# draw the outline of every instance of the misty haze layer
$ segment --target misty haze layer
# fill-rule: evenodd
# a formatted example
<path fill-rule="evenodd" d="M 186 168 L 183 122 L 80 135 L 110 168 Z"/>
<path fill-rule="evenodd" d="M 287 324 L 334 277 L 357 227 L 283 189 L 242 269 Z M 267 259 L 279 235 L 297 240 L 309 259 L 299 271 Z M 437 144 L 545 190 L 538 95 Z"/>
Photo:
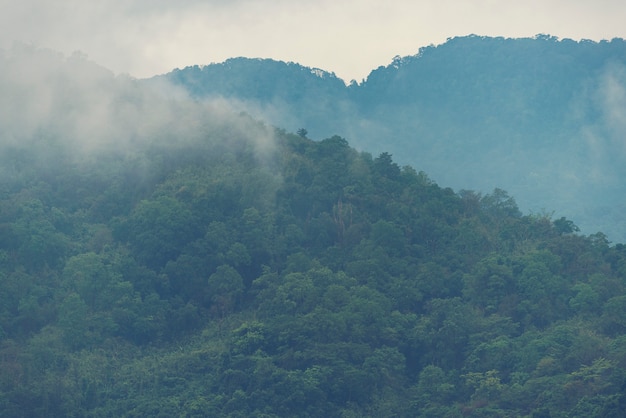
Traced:
<path fill-rule="evenodd" d="M 252 140 L 260 150 L 272 147 L 272 130 L 263 128 L 249 119 L 238 116 L 224 100 L 198 102 L 189 98 L 185 91 L 164 81 L 148 87 L 126 76 L 115 77 L 111 72 L 91 62 L 78 53 L 68 58 L 55 52 L 17 44 L 12 50 L 0 52 L 0 147 L 25 148 L 42 147 L 42 150 L 53 147 L 64 150 L 77 157 L 96 156 L 101 152 L 133 153 L 140 147 L 159 145 L 164 147 L 211 140 L 212 132 L 226 129 L 233 140 L 244 138 Z"/>
<path fill-rule="evenodd" d="M 554 213 L 571 219 L 586 233 L 605 232 L 613 241 L 626 242 L 626 222 L 622 215 L 626 207 L 624 178 L 626 171 L 626 44 L 622 39 L 600 42 L 563 40 L 539 34 L 536 38 L 517 39 L 491 38 L 473 36 L 451 39 L 443 45 L 422 48 L 416 56 L 398 57 L 389 65 L 374 70 L 364 82 L 347 86 L 332 73 L 277 61 L 239 58 L 203 67 L 190 67 L 167 74 L 165 78 L 185 88 L 197 98 L 224 97 L 235 101 L 252 115 L 292 131 L 305 127 L 313 138 L 320 139 L 336 134 L 344 137 L 358 149 L 376 154 L 387 151 L 399 162 L 424 171 L 443 186 L 489 192 L 497 187 L 510 191 L 524 211 Z"/>

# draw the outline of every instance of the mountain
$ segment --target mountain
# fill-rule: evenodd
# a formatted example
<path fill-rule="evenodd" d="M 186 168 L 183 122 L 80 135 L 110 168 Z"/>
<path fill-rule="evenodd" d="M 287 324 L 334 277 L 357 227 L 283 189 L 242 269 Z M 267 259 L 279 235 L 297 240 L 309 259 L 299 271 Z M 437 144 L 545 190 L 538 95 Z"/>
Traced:
<path fill-rule="evenodd" d="M 225 98 L 237 103 L 238 108 L 270 123 L 294 131 L 303 127 L 315 138 L 326 138 L 338 133 L 358 149 L 374 153 L 390 152 L 400 164 L 408 164 L 425 171 L 436 181 L 458 190 L 472 189 L 486 194 L 498 186 L 515 195 L 521 209 L 535 213 L 551 211 L 571 219 L 586 233 L 601 231 L 617 242 L 626 242 L 626 192 L 623 179 L 626 174 L 626 147 L 624 143 L 626 104 L 626 42 L 620 38 L 602 42 L 562 40 L 546 35 L 539 35 L 533 38 L 514 39 L 471 36 L 453 38 L 441 45 L 424 47 L 414 56 L 396 57 L 391 64 L 372 71 L 365 81 L 348 85 L 330 73 L 293 64 L 268 60 L 237 58 L 221 64 L 191 67 L 160 76 L 184 88 L 197 98 Z"/>
<path fill-rule="evenodd" d="M 370 417 L 500 417 L 513 416 L 622 417 L 626 415 L 626 245 L 610 245 L 604 234 L 581 235 L 568 218 L 520 212 L 514 198 L 501 188 L 486 194 L 458 192 L 432 181 L 426 173 L 396 163 L 389 153 L 372 154 L 358 151 L 339 135 L 316 141 L 262 123 L 221 100 L 198 100 L 165 83 L 152 84 L 114 75 L 80 56 L 70 57 L 26 47 L 0 53 L 0 185 L 0 417 Z M 313 84 L 321 73 L 298 72 Z"/>
<path fill-rule="evenodd" d="M 348 91 L 343 81 L 331 73 L 318 69 L 304 67 L 298 64 L 265 59 L 232 58 L 222 63 L 202 67 L 196 66 L 174 71 L 163 77 L 159 76 L 154 80 L 165 79 L 175 85 L 184 87 L 192 97 L 199 99 L 206 98 L 214 99 L 223 98 L 256 116 L 260 116 L 269 123 L 295 131 L 304 126 L 310 126 L 324 133 L 325 137 L 333 136 L 335 130 L 343 128 L 339 120 L 328 119 L 330 114 L 344 114 L 348 110 L 343 108 L 348 102 Z"/>

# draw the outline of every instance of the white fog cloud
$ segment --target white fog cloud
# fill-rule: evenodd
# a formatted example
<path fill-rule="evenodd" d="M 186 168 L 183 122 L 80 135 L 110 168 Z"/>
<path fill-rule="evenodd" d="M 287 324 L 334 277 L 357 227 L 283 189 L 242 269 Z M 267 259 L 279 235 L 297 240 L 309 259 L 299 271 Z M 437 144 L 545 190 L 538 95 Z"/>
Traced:
<path fill-rule="evenodd" d="M 626 67 L 615 65 L 610 65 L 606 71 L 602 80 L 601 91 L 602 108 L 608 133 L 612 139 L 611 149 L 616 149 L 621 151 L 623 156 L 626 156 Z"/>
<path fill-rule="evenodd" d="M 73 155 L 83 156 L 98 151 L 132 152 L 135 146 L 147 143 L 179 144 L 183 141 L 205 140 L 215 132 L 219 132 L 218 138 L 225 141 L 245 139 L 253 142 L 261 152 L 273 146 L 273 131 L 245 118 L 240 118 L 227 101 L 199 102 L 190 99 L 184 91 L 163 81 L 148 86 L 127 76 L 118 76 L 78 54 L 67 57 L 60 53 L 25 45 L 17 45 L 8 50 L 0 50 L 0 146 L 23 147 L 34 149 L 41 146 L 50 147 L 58 145 L 74 151 Z"/>

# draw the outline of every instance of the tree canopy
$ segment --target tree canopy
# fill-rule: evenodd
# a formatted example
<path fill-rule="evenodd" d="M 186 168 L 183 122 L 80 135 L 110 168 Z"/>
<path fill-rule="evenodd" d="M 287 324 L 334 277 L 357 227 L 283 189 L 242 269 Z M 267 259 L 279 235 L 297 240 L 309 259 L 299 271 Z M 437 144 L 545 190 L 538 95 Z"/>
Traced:
<path fill-rule="evenodd" d="M 626 250 L 622 244 L 610 246 L 604 235 L 580 236 L 571 220 L 543 215 L 523 215 L 512 196 L 499 188 L 488 194 L 442 188 L 422 172 L 396 164 L 388 152 L 375 157 L 355 151 L 339 136 L 316 142 L 299 135 L 274 131 L 275 147 L 261 157 L 256 152 L 254 130 L 235 142 L 221 130 L 205 132 L 200 142 L 148 144 L 131 155 L 112 153 L 86 163 L 72 158 L 29 167 L 13 165 L 11 176 L 3 177 L 0 204 L 0 416 L 452 416 L 622 416 L 626 410 L 623 388 L 625 377 Z"/>

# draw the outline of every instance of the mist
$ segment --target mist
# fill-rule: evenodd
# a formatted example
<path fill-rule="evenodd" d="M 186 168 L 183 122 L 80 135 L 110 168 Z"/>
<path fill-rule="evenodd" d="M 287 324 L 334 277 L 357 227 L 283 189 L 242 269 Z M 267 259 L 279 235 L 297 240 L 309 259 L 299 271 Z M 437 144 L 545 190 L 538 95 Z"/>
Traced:
<path fill-rule="evenodd" d="M 116 76 L 110 71 L 89 60 L 84 54 L 76 53 L 68 57 L 53 51 L 17 43 L 10 50 L 0 51 L 0 89 L 3 93 L 0 97 L 0 148 L 39 150 L 62 149 L 71 157 L 78 160 L 96 156 L 100 153 L 131 154 L 146 146 L 170 147 L 191 145 L 209 141 L 219 141 L 221 146 L 228 146 L 229 141 L 250 141 L 261 156 L 273 150 L 274 134 L 272 129 L 234 110 L 235 106 L 225 100 L 194 100 L 182 89 L 162 80 L 146 84 L 125 75 Z"/>

